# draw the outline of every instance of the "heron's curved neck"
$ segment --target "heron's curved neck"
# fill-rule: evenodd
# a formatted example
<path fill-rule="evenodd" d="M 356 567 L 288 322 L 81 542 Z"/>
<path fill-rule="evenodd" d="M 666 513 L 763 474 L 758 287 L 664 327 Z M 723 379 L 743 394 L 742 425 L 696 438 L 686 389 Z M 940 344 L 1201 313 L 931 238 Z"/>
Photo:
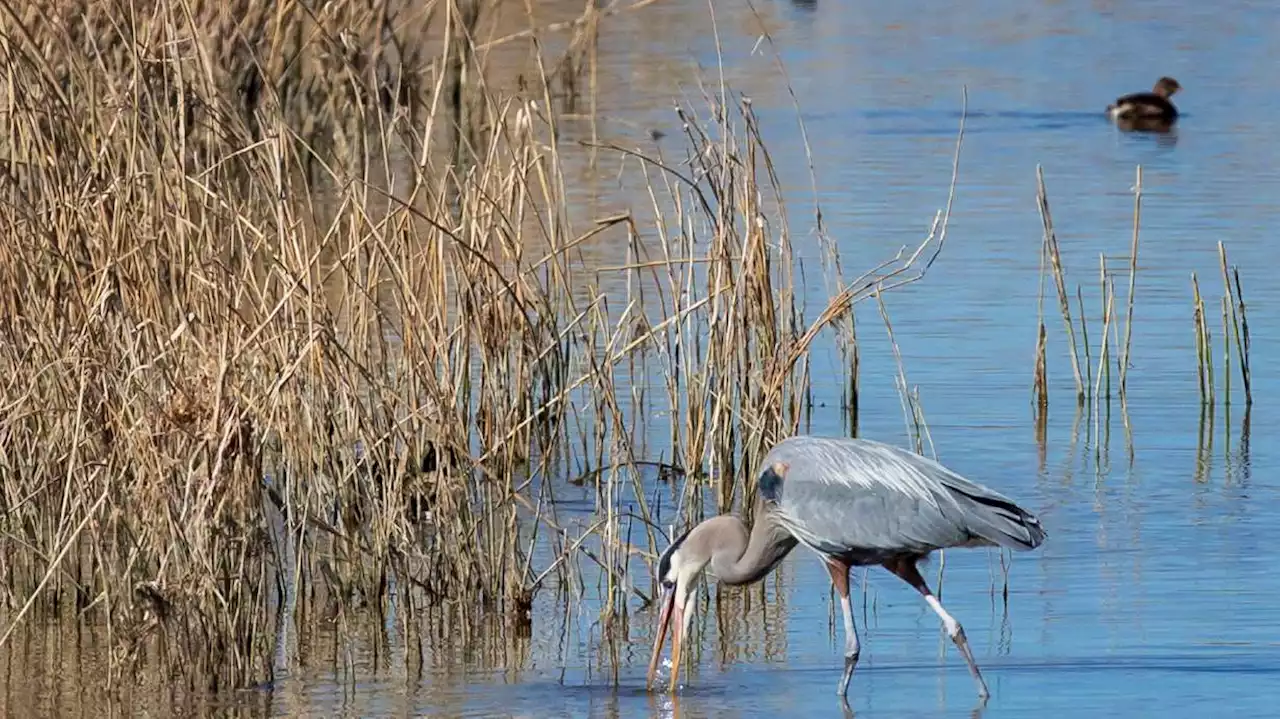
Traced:
<path fill-rule="evenodd" d="M 731 585 L 741 585 L 753 583 L 760 580 L 785 558 L 798 542 L 790 533 L 780 527 L 762 501 L 757 501 L 755 509 L 755 520 L 749 535 L 742 521 L 736 517 L 726 515 L 709 521 L 727 521 L 726 534 L 733 533 L 713 552 L 710 563 L 712 571 L 720 582 Z"/>

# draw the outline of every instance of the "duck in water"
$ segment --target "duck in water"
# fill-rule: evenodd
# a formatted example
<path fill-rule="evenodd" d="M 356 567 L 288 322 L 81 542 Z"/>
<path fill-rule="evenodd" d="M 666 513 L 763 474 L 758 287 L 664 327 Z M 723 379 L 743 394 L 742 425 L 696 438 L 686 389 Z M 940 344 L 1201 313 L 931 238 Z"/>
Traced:
<path fill-rule="evenodd" d="M 1171 101 L 1171 97 L 1181 89 L 1179 83 L 1173 78 L 1166 76 L 1160 78 L 1155 84 L 1152 91 L 1129 94 L 1118 98 L 1115 102 L 1107 107 L 1108 117 L 1120 128 L 1126 130 L 1151 131 L 1167 131 L 1172 128 L 1178 117 L 1178 111 Z"/>

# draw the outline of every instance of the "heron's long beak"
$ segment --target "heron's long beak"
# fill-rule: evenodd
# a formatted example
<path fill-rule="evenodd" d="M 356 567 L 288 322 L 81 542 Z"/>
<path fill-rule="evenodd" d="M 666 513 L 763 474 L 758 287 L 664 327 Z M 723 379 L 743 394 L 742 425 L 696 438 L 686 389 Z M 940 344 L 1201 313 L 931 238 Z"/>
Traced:
<path fill-rule="evenodd" d="M 663 647 L 668 629 L 671 628 L 672 638 L 673 670 L 672 672 L 671 689 L 673 693 L 678 683 L 678 673 L 680 658 L 680 635 L 683 622 L 681 609 L 675 604 L 676 592 L 674 588 L 670 589 L 663 588 L 662 592 L 658 631 L 652 651 L 647 677 L 646 689 L 651 690 L 658 663 Z"/>
<path fill-rule="evenodd" d="M 683 611 L 678 604 L 673 602 L 672 621 L 672 669 L 669 687 L 669 692 L 674 695 L 679 683 L 679 673 L 682 649 Z"/>

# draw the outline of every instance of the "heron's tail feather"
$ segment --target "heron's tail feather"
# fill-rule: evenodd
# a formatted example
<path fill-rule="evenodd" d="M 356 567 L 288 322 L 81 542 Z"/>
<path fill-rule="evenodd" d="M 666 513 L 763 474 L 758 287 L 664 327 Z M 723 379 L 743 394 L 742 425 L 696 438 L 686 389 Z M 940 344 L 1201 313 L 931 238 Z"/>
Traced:
<path fill-rule="evenodd" d="M 970 531 L 983 539 L 1006 548 L 1023 551 L 1034 549 L 1042 544 L 1047 535 L 1039 519 L 1034 515 L 1018 506 L 1005 497 L 991 493 L 971 492 L 959 487 L 950 487 L 961 503 L 969 505 L 966 518 Z"/>

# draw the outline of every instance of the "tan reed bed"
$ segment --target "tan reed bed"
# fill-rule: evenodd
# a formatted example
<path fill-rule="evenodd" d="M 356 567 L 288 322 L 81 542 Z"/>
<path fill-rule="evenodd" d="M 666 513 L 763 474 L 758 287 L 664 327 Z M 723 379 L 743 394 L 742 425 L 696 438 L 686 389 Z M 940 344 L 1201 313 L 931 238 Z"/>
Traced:
<path fill-rule="evenodd" d="M 488 9 L 473 3 L 328 3 L 316 14 L 299 4 L 175 2 L 30 5 L 4 10 L 3 225 L 8 239 L 0 248 L 0 487 L 1 645 L 38 620 L 83 621 L 105 631 L 111 645 L 110 685 L 152 668 L 197 691 L 243 686 L 275 675 L 277 637 L 394 606 L 407 646 L 442 637 L 465 642 L 498 618 L 527 635 L 536 592 L 581 599 L 587 576 L 601 576 L 605 622 L 626 618 L 628 598 L 646 598 L 649 577 L 635 575 L 635 557 L 666 545 L 648 511 L 635 423 L 661 394 L 676 454 L 656 462 L 686 481 L 687 511 L 698 513 L 699 488 L 711 488 L 718 510 L 751 493 L 750 459 L 796 427 L 808 383 L 807 349 L 821 330 L 846 318 L 855 303 L 920 277 L 942 245 L 940 233 L 838 287 L 815 320 L 806 321 L 794 285 L 791 244 L 775 173 L 749 102 L 724 92 L 708 95 L 707 118 L 684 106 L 679 158 L 617 146 L 595 149 L 627 160 L 646 186 L 650 203 L 585 224 L 573 220 L 548 71 L 526 95 L 500 95 L 487 86 L 475 31 Z M 580 250 L 597 242 L 624 242 L 631 255 L 625 298 L 605 294 Z M 556 511 L 557 482 L 583 476 L 598 489 L 595 516 L 577 527 Z M 666 377 L 662 391 L 644 396 L 640 376 Z M 432 58 L 409 51 L 422 36 L 437 38 Z M 614 9 L 567 27 L 588 33 Z"/>

